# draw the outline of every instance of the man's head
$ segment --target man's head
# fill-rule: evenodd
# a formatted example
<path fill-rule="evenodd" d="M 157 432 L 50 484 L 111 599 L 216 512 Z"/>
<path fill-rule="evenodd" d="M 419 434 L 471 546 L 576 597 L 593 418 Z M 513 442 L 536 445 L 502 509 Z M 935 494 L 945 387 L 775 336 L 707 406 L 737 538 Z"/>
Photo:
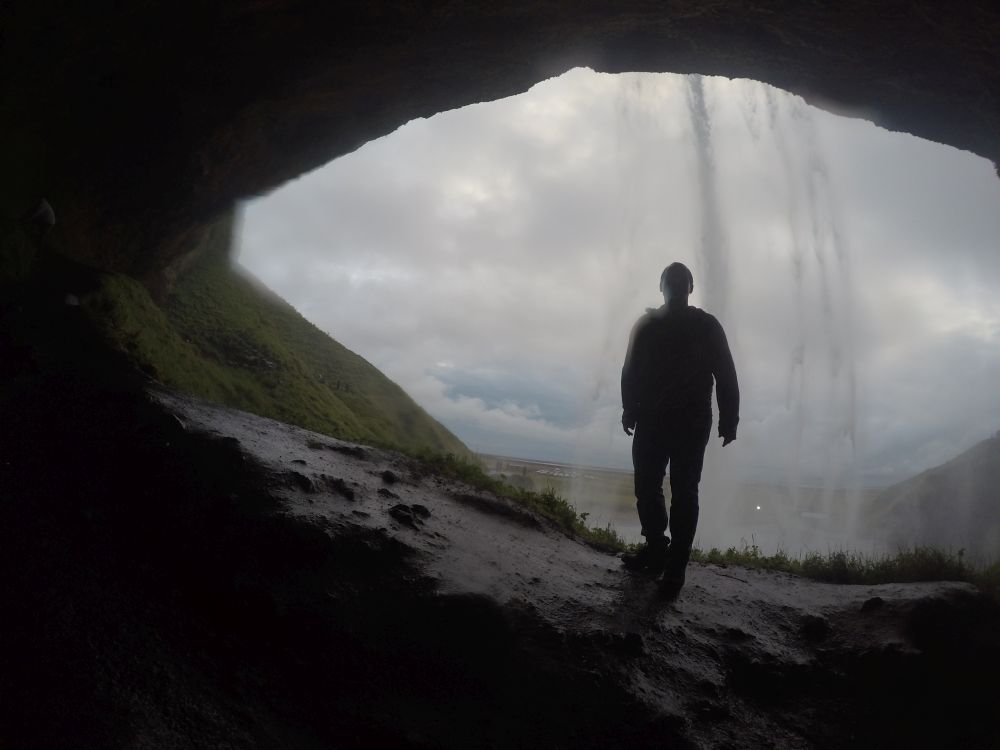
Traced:
<path fill-rule="evenodd" d="M 679 303 L 686 304 L 688 297 L 693 290 L 693 274 L 683 263 L 675 262 L 666 267 L 660 277 L 660 290 L 664 296 L 665 304 L 670 305 Z"/>

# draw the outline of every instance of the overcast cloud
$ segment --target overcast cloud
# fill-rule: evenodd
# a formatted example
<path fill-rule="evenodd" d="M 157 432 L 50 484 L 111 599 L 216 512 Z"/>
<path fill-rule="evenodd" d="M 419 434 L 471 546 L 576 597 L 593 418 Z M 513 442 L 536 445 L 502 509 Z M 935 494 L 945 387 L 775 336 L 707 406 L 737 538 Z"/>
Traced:
<path fill-rule="evenodd" d="M 1000 429 L 1000 251 L 1000 183 L 991 164 L 970 154 L 809 108 L 798 98 L 755 82 L 704 78 L 724 268 L 706 267 L 689 83 L 685 76 L 644 74 L 614 76 L 578 69 L 511 99 L 468 107 L 414 122 L 244 207 L 238 261 L 324 330 L 384 371 L 476 451 L 628 467 L 630 442 L 620 431 L 619 374 L 629 329 L 646 307 L 659 306 L 658 274 L 671 260 L 685 261 L 695 273 L 694 303 L 720 316 L 734 348 L 744 401 L 739 439 L 726 453 L 726 462 L 749 476 L 836 477 L 852 473 L 886 484 L 942 462 Z"/>

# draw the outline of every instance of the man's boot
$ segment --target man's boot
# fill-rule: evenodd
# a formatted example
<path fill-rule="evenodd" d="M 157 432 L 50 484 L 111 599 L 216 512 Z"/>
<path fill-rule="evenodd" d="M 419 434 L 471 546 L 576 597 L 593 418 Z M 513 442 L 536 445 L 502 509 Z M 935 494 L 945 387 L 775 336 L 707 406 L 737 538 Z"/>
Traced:
<path fill-rule="evenodd" d="M 686 571 L 690 551 L 685 552 L 680 549 L 674 549 L 668 557 L 663 567 L 663 576 L 660 583 L 660 594 L 664 599 L 673 600 L 678 596 L 685 583 Z"/>
<path fill-rule="evenodd" d="M 664 570 L 668 557 L 670 541 L 666 536 L 648 538 L 646 544 L 637 551 L 624 554 L 621 559 L 625 568 L 631 571 L 640 572 L 648 572 L 657 574 Z"/>

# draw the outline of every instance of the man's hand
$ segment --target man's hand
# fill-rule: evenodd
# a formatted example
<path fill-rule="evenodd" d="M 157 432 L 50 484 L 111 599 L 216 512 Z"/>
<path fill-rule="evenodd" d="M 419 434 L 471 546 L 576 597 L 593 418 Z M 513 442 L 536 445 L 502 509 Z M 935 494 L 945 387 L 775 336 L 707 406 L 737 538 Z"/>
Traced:
<path fill-rule="evenodd" d="M 623 428 L 626 435 L 632 436 L 636 425 L 636 418 L 631 414 L 627 412 L 623 412 L 622 421 Z"/>
<path fill-rule="evenodd" d="M 723 441 L 722 445 L 724 447 L 728 445 L 736 440 L 735 434 L 724 435 L 720 433 L 720 437 L 722 437 Z"/>

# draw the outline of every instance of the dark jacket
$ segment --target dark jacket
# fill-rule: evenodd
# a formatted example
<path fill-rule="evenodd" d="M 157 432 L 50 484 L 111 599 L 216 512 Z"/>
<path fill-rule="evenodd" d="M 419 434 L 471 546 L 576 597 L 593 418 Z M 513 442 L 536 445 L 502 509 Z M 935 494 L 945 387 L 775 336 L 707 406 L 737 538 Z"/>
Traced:
<path fill-rule="evenodd" d="M 714 377 L 719 411 L 719 435 L 735 437 L 739 416 L 739 392 L 735 367 L 723 328 L 715 317 L 696 307 L 689 307 L 667 313 L 665 306 L 648 312 L 639 319 L 633 328 L 622 373 L 622 397 L 625 414 L 642 421 L 649 418 L 661 420 L 677 415 L 696 418 L 704 416 L 711 417 L 711 396 Z"/>

